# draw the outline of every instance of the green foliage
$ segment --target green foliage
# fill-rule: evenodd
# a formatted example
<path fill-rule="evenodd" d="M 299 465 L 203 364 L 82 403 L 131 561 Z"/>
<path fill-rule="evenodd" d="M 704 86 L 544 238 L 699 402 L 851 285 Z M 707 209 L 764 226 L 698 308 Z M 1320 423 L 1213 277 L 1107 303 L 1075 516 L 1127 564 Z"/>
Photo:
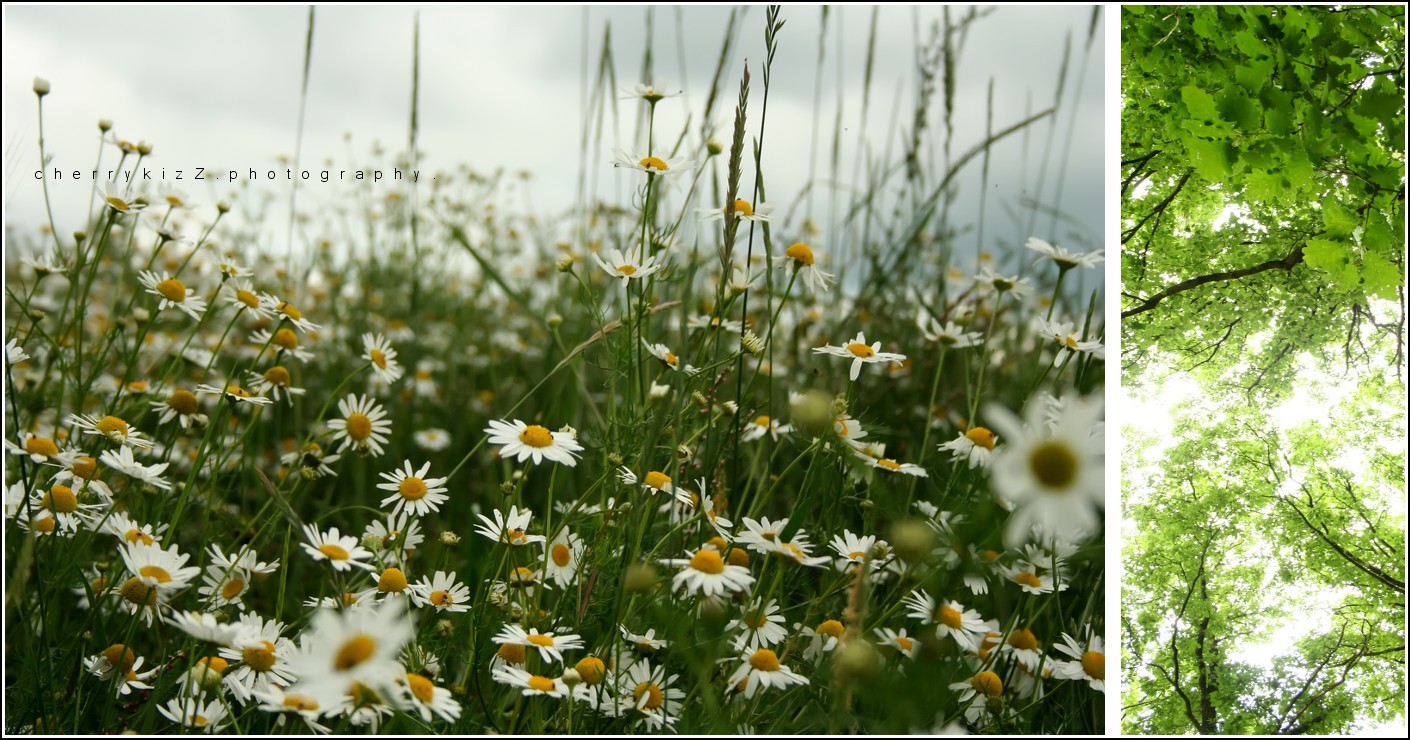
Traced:
<path fill-rule="evenodd" d="M 1404 12 L 1400 7 L 1235 7 L 1123 8 L 1123 365 L 1134 396 L 1169 402 L 1172 375 L 1194 382 L 1196 396 L 1171 410 L 1172 430 L 1127 428 L 1123 467 L 1127 540 L 1123 602 L 1124 731 L 1135 733 L 1339 733 L 1404 714 L 1404 220 Z"/>

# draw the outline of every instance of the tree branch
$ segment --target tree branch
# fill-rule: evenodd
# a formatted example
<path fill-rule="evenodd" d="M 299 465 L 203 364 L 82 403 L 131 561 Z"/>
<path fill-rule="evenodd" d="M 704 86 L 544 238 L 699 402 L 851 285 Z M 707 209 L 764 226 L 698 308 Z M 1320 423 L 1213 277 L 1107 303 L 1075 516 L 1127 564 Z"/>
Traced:
<path fill-rule="evenodd" d="M 1213 273 L 1189 279 L 1168 288 L 1144 300 L 1142 304 L 1122 312 L 1121 317 L 1124 320 L 1156 308 L 1163 300 L 1210 283 L 1235 280 L 1271 270 L 1290 270 L 1303 261 L 1303 249 L 1300 245 L 1284 258 L 1271 260 L 1249 267 L 1236 270 Z"/>

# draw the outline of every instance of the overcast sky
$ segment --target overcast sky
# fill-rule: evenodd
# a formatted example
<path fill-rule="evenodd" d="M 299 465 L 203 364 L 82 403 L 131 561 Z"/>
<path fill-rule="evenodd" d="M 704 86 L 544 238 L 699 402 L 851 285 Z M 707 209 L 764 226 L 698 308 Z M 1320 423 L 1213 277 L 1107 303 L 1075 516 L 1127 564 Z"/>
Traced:
<path fill-rule="evenodd" d="M 43 220 L 32 79 L 41 75 L 53 85 L 45 103 L 47 146 L 62 169 L 92 170 L 99 117 L 111 119 L 121 137 L 154 143 L 152 166 L 269 168 L 294 151 L 307 7 L 6 7 L 4 34 L 4 198 L 7 226 L 30 230 Z M 444 8 L 427 6 L 421 12 L 421 144 L 424 171 L 448 170 L 463 162 L 481 171 L 528 169 L 533 207 L 541 213 L 560 213 L 573 205 L 578 172 L 584 50 L 595 65 L 609 21 L 619 91 L 638 82 L 647 34 L 647 7 Z M 974 25 L 958 62 L 954 152 L 961 153 L 983 137 L 986 87 L 993 77 L 996 129 L 1051 104 L 1067 35 L 1073 37 L 1069 106 L 1058 119 L 1056 148 L 1063 149 L 1075 111 L 1075 135 L 1067 155 L 1060 206 L 1077 220 L 1050 233 L 1048 218 L 1039 219 L 1038 237 L 1089 248 L 1101 245 L 1103 46 L 1100 26 L 1088 61 L 1082 62 L 1091 6 L 1023 8 L 1004 6 Z M 411 80 L 413 7 L 318 7 L 302 161 L 307 168 L 358 167 L 374 139 L 396 152 L 406 145 Z M 770 92 L 764 164 L 771 200 L 787 207 L 801 192 L 808 173 L 821 10 L 812 6 L 787 6 Z M 686 94 L 659 105 L 659 130 L 677 132 L 688 110 L 699 116 L 724 36 L 728 7 L 693 7 L 677 9 L 657 7 L 652 32 L 656 81 Z M 881 7 L 872 97 L 866 135 L 876 153 L 886 147 L 896 105 L 908 127 L 916 89 L 916 43 L 942 15 L 940 7 Z M 832 9 L 822 79 L 821 152 L 827 152 L 839 98 L 843 107 L 843 175 L 850 177 L 860 124 L 863 73 L 870 9 L 850 6 Z M 1023 239 L 1002 206 L 1032 192 L 1050 129 L 1043 123 L 1026 144 L 1016 136 L 997 149 L 991 167 L 990 232 L 1014 243 Z M 751 123 L 756 123 L 762 83 L 764 7 L 754 6 L 743 15 L 714 122 L 727 141 L 728 117 L 746 57 L 754 77 Z M 609 197 L 624 180 L 608 166 L 612 146 L 630 147 L 637 101 L 620 100 L 621 140 L 608 131 L 594 177 Z M 88 195 L 88 183 L 51 185 L 60 232 L 71 231 Z M 962 213 L 975 213 L 978 167 L 960 187 Z M 208 207 L 227 185 L 206 185 L 187 192 Z M 1043 201 L 1052 204 L 1061 154 L 1050 160 Z M 335 187 L 312 185 L 299 196 L 315 200 L 338 196 Z M 351 161 L 343 134 L 354 135 Z M 824 153 L 817 171 L 827 174 Z"/>

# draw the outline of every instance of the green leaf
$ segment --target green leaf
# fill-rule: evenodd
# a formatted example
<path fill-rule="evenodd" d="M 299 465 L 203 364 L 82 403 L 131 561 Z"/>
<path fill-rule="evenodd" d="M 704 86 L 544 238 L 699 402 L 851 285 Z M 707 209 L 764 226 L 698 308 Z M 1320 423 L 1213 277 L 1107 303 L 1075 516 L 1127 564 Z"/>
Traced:
<path fill-rule="evenodd" d="M 1250 60 L 1235 69 L 1235 79 L 1240 85 L 1251 93 L 1259 93 L 1264 86 L 1268 82 L 1273 70 L 1273 62 L 1269 60 Z"/>
<path fill-rule="evenodd" d="M 1193 85 L 1187 85 L 1181 88 L 1181 96 L 1190 114 L 1194 119 L 1204 121 L 1214 121 L 1218 119 L 1217 105 L 1213 97 L 1201 88 Z"/>
<path fill-rule="evenodd" d="M 1322 202 L 1322 211 L 1323 223 L 1328 236 L 1333 238 L 1344 237 L 1350 237 L 1355 228 L 1359 225 L 1355 214 L 1335 200 L 1330 199 Z"/>
<path fill-rule="evenodd" d="M 1211 181 L 1219 181 L 1231 174 L 1233 161 L 1232 150 L 1225 141 L 1211 141 L 1194 137 L 1188 137 L 1183 141 L 1191 156 L 1192 163 L 1201 177 Z"/>
<path fill-rule="evenodd" d="M 1343 289 L 1352 289 L 1359 283 L 1356 267 L 1351 263 L 1349 246 L 1345 244 L 1325 239 L 1309 239 L 1304 248 L 1304 261 L 1308 266 L 1326 273 L 1330 276 L 1332 284 Z"/>
<path fill-rule="evenodd" d="M 1398 297 L 1397 288 L 1402 284 L 1402 272 L 1393 263 L 1377 254 L 1368 252 L 1364 257 L 1361 271 L 1362 287 L 1367 294 L 1386 300 L 1394 300 Z"/>

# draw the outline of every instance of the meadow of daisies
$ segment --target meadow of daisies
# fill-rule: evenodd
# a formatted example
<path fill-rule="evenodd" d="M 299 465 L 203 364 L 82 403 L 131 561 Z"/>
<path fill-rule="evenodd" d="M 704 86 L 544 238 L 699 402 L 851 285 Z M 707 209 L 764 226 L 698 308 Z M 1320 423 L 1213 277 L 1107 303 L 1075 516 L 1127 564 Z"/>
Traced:
<path fill-rule="evenodd" d="M 310 214 L 300 231 L 328 235 L 291 254 L 263 252 L 237 218 L 253 199 L 197 203 L 183 191 L 95 183 L 87 220 L 11 237 L 5 260 L 5 728 L 7 732 L 798 733 L 957 731 L 1000 733 L 1101 733 L 1104 695 L 1102 336 L 1099 250 L 1049 243 L 1050 235 L 959 251 L 942 172 L 888 167 L 835 235 L 772 206 L 798 195 L 765 192 L 767 138 L 744 130 L 765 113 L 768 62 L 720 86 L 728 117 L 716 135 L 652 130 L 655 112 L 676 102 L 669 88 L 638 85 L 627 91 L 648 123 L 643 145 L 597 164 L 628 182 L 633 195 L 544 220 L 497 207 L 506 181 L 462 168 L 418 189 L 367 189 L 344 209 Z M 101 121 L 100 161 L 124 168 L 152 161 L 155 148 Z M 770 61 L 781 23 L 769 14 Z M 36 79 L 36 104 L 53 91 Z"/>

